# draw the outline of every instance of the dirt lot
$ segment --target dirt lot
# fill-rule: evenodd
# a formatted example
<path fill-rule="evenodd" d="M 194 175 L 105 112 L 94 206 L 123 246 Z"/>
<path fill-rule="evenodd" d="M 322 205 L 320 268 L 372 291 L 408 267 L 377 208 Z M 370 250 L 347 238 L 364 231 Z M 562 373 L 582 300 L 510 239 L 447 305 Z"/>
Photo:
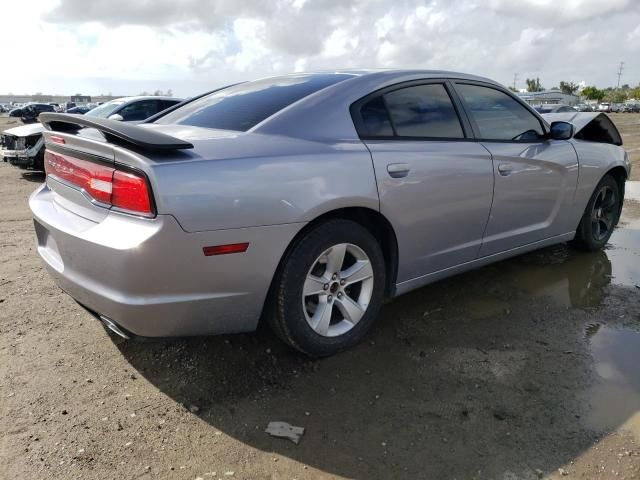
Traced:
<path fill-rule="evenodd" d="M 160 342 L 127 342 L 114 338 L 52 283 L 38 259 L 26 200 L 44 176 L 0 164 L 0 478 L 58 479 L 201 478 L 276 479 L 351 478 L 365 479 L 416 478 L 445 479 L 640 478 L 640 202 L 628 200 L 620 226 L 606 251 L 586 255 L 558 245 L 425 287 L 386 305 L 368 341 L 351 351 L 322 361 L 310 361 L 283 346 L 267 331 L 246 335 Z M 614 115 L 636 164 L 635 178 L 640 178 L 640 115 Z M 270 420 L 283 420 L 307 429 L 299 445 L 263 433 Z M 630 187 L 629 194 L 640 201 L 640 183 Z"/>

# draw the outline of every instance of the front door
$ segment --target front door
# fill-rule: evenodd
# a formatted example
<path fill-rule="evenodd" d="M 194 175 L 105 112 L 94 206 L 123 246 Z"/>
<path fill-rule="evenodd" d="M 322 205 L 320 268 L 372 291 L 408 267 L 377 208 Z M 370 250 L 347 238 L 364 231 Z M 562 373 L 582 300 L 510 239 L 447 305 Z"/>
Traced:
<path fill-rule="evenodd" d="M 493 157 L 495 182 L 493 206 L 480 253 L 482 257 L 567 233 L 570 222 L 566 215 L 570 213 L 578 178 L 578 159 L 575 151 L 568 141 L 548 140 L 544 127 L 539 118 L 512 96 L 498 89 L 483 85 L 458 82 L 454 87 L 461 98 L 480 142 L 490 151 Z"/>

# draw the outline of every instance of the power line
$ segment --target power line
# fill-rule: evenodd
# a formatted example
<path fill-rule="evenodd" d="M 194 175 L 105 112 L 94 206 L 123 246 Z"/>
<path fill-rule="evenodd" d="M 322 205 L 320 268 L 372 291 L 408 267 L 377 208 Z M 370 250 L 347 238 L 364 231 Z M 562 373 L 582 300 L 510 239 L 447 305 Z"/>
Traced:
<path fill-rule="evenodd" d="M 624 63 L 622 60 L 619 65 L 619 68 L 617 74 L 618 80 L 617 85 L 617 89 L 621 88 L 620 87 L 620 80 L 622 73 L 624 69 Z"/>

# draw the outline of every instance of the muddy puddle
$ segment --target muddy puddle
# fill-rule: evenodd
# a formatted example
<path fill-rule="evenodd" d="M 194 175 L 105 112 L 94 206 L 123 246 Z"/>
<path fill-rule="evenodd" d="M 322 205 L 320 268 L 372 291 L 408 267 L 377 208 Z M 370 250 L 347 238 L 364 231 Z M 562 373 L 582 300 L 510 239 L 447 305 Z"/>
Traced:
<path fill-rule="evenodd" d="M 588 325 L 585 332 L 593 359 L 596 378 L 594 384 L 587 394 L 589 413 L 585 419 L 586 425 L 594 430 L 603 431 L 615 428 L 631 431 L 640 442 L 640 321 L 640 311 L 636 319 L 628 319 L 632 327 L 612 327 L 596 323 Z M 611 245 L 604 253 L 610 266 L 611 282 L 617 284 L 632 285 L 640 289 L 640 182 L 628 182 L 626 194 L 627 201 L 620 224 L 612 236 Z"/>
<path fill-rule="evenodd" d="M 640 442 L 640 368 L 638 368 L 640 353 L 640 330 L 635 330 L 628 328 L 615 328 L 594 324 L 587 327 L 591 353 L 595 363 L 596 381 L 586 396 L 589 408 L 585 422 L 587 426 L 597 431 L 603 431 L 616 428 L 633 432 L 636 437 Z"/>
<path fill-rule="evenodd" d="M 527 254 L 497 265 L 501 276 L 512 285 L 530 295 L 548 299 L 557 306 L 577 308 L 598 307 L 606 296 L 606 288 L 611 284 L 615 285 L 636 286 L 640 285 L 640 182 L 627 182 L 627 199 L 619 225 L 614 232 L 606 249 L 598 252 L 578 252 L 565 245 L 555 246 Z"/>

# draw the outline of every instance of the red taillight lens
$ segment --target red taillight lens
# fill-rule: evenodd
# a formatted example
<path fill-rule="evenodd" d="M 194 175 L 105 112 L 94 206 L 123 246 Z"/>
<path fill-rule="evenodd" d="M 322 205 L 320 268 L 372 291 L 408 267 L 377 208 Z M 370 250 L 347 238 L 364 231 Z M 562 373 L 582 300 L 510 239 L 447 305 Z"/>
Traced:
<path fill-rule="evenodd" d="M 98 202 L 138 214 L 149 215 L 153 214 L 150 191 L 146 177 L 139 173 L 121 171 L 113 167 L 46 150 L 44 159 L 46 173 L 72 185 L 79 187 Z"/>
<path fill-rule="evenodd" d="M 151 214 L 152 212 L 149 191 L 146 178 L 139 174 L 121 171 L 116 170 L 113 175 L 113 185 L 111 203 L 116 207 L 135 212 L 141 212 L 145 214 Z"/>

